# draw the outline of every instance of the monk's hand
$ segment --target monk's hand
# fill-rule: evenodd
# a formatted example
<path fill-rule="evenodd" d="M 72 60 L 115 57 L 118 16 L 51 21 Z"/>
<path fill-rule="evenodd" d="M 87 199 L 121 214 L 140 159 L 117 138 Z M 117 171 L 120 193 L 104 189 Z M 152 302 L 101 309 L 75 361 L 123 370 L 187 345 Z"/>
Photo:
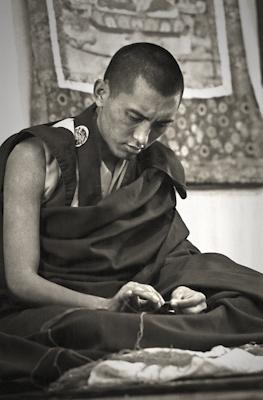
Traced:
<path fill-rule="evenodd" d="M 143 284 L 136 282 L 130 281 L 121 288 L 112 299 L 109 300 L 109 305 L 108 309 L 112 311 L 151 311 L 159 309 L 164 303 L 164 299 L 151 285 Z"/>
<path fill-rule="evenodd" d="M 193 290 L 185 286 L 178 286 L 172 293 L 170 303 L 171 308 L 175 310 L 179 314 L 197 314 L 203 311 L 207 308 L 206 297 L 203 293 Z"/>

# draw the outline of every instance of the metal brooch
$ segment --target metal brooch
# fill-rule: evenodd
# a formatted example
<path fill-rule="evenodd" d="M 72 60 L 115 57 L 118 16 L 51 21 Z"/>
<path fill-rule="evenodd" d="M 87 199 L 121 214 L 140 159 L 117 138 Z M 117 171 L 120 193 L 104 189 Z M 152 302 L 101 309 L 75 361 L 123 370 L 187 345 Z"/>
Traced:
<path fill-rule="evenodd" d="M 75 146 L 78 147 L 82 146 L 87 140 L 89 136 L 89 130 L 86 126 L 82 125 L 78 125 L 80 126 L 75 127 L 74 132 L 75 142 Z"/>

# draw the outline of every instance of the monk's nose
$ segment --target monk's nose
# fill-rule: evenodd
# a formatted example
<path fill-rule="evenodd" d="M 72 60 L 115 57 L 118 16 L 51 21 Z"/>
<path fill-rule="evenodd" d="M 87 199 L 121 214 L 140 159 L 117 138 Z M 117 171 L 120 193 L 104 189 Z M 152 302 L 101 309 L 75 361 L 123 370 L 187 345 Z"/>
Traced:
<path fill-rule="evenodd" d="M 147 145 L 150 132 L 150 125 L 147 121 L 138 126 L 134 132 L 133 136 L 135 143 L 136 146 L 142 148 L 146 146 Z"/>

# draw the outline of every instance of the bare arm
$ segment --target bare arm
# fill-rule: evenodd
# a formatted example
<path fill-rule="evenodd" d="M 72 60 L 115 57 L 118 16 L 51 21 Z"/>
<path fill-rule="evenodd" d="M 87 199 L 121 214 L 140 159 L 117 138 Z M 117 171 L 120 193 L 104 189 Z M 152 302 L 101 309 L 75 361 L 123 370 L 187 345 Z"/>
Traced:
<path fill-rule="evenodd" d="M 3 230 L 5 270 L 6 278 L 9 289 L 13 294 L 17 298 L 22 302 L 33 305 L 42 305 L 57 304 L 77 307 L 82 306 L 90 309 L 107 308 L 108 299 L 82 294 L 51 282 L 39 276 L 37 272 L 39 264 L 40 254 L 40 245 L 39 232 L 41 199 L 44 187 L 45 179 L 45 156 L 41 145 L 37 139 L 31 139 L 17 145 L 10 155 L 7 162 L 4 185 L 4 219 Z"/>
<path fill-rule="evenodd" d="M 160 307 L 163 303 L 162 297 L 153 287 L 133 282 L 129 282 L 120 289 L 113 298 L 107 299 L 91 295 L 83 294 L 49 281 L 37 274 L 40 257 L 40 239 L 39 234 L 40 226 L 40 209 L 45 180 L 45 156 L 41 143 L 36 139 L 31 139 L 17 145 L 9 156 L 6 167 L 4 186 L 4 214 L 3 235 L 5 271 L 8 288 L 19 301 L 29 305 L 49 305 L 54 304 L 72 307 L 85 307 L 89 309 L 104 309 L 116 311 L 122 310 L 124 305 L 132 296 L 143 298 L 151 304 L 154 309 Z"/>

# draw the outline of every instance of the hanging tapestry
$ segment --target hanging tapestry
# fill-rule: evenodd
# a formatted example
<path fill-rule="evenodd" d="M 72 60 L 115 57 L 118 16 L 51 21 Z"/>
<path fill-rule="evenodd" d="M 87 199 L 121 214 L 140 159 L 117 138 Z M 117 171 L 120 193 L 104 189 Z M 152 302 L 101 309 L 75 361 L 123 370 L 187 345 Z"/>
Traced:
<path fill-rule="evenodd" d="M 239 5 L 242 31 L 249 74 L 257 102 L 262 115 L 263 117 L 263 2 L 260 0 L 256 2 L 255 0 L 239 0 Z"/>
<path fill-rule="evenodd" d="M 33 63 L 32 96 L 32 124 L 60 119 L 69 116 L 73 116 L 92 103 L 91 87 L 96 78 L 101 77 L 112 53 L 124 44 L 140 41 L 148 41 L 163 45 L 177 57 L 185 75 L 186 87 L 185 95 L 177 114 L 175 124 L 171 126 L 162 141 L 173 149 L 180 158 L 185 168 L 187 183 L 193 185 L 258 185 L 263 184 L 263 123 L 249 78 L 241 29 L 238 0 L 204 0 L 200 1 L 184 0 L 132 0 L 49 0 L 41 2 L 37 0 L 27 0 L 32 43 Z"/>
<path fill-rule="evenodd" d="M 47 0 L 47 6 L 53 55 L 59 87 L 74 89 L 92 93 L 93 84 L 98 76 L 102 76 L 113 54 L 122 46 L 139 41 L 154 42 L 166 48 L 180 61 L 185 79 L 185 97 L 211 97 L 231 94 L 231 82 L 226 37 L 226 30 L 223 6 L 222 0 L 191 2 L 187 1 L 125 0 L 94 0 Z"/>

